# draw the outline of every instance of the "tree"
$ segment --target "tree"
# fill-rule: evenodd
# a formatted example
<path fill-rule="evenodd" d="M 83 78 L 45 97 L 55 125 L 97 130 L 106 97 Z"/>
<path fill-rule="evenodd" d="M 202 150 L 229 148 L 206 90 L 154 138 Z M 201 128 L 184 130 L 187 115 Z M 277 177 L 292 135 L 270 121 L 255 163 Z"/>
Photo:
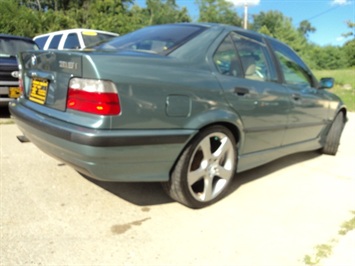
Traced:
<path fill-rule="evenodd" d="M 0 0 L 0 8 L 1 12 L 0 21 L 0 28 L 2 33 L 16 35 L 20 36 L 33 37 L 39 29 L 41 25 L 40 17 L 38 15 L 38 11 L 30 9 L 25 6 L 11 0 Z"/>
<path fill-rule="evenodd" d="M 189 17 L 187 9 L 185 7 L 180 10 L 175 0 L 146 0 L 147 7 L 144 9 L 142 11 L 146 18 L 146 23 L 144 24 L 150 25 L 163 24 L 181 22 L 187 22 L 191 21 L 190 17 Z"/>
<path fill-rule="evenodd" d="M 347 59 L 347 65 L 350 67 L 354 67 L 355 65 L 355 39 L 354 39 L 350 41 L 346 42 L 343 48 L 344 53 Z"/>
<path fill-rule="evenodd" d="M 309 21 L 305 20 L 303 20 L 302 22 L 301 20 L 298 30 L 301 34 L 307 38 L 309 37 L 309 33 L 312 33 L 316 31 L 316 28 L 313 27 Z"/>
<path fill-rule="evenodd" d="M 326 46 L 312 45 L 310 50 L 309 51 L 310 58 L 312 63 L 311 67 L 314 69 L 339 69 L 347 67 L 347 61 L 344 55 L 343 49 L 341 47 L 329 45 Z"/>
<path fill-rule="evenodd" d="M 195 1 L 199 8 L 199 12 L 200 16 L 198 20 L 200 22 L 204 22 L 219 23 L 232 25 L 237 26 L 242 26 L 242 18 L 239 17 L 236 11 L 233 11 L 233 4 L 224 0 L 195 0 Z"/>
<path fill-rule="evenodd" d="M 270 11 L 266 12 L 262 12 L 253 16 L 252 30 L 268 35 L 288 44 L 290 46 L 297 52 L 304 56 L 306 48 L 307 45 L 307 41 L 304 35 L 300 31 L 293 27 L 292 23 L 292 19 L 284 16 L 281 12 L 277 11 Z"/>
<path fill-rule="evenodd" d="M 342 34 L 345 38 L 349 37 L 353 36 L 351 37 L 355 38 L 355 32 L 354 34 L 355 28 L 355 23 L 351 22 L 352 21 L 348 21 L 346 22 L 348 26 L 348 27 L 352 30 L 346 33 Z"/>
<path fill-rule="evenodd" d="M 352 36 L 352 39 L 345 43 L 343 47 L 343 51 L 345 56 L 346 56 L 348 65 L 350 67 L 354 67 L 355 65 L 355 23 L 354 23 L 350 21 L 346 21 L 347 24 L 350 29 L 350 31 L 346 33 L 342 34 L 345 38 L 351 38 Z"/>

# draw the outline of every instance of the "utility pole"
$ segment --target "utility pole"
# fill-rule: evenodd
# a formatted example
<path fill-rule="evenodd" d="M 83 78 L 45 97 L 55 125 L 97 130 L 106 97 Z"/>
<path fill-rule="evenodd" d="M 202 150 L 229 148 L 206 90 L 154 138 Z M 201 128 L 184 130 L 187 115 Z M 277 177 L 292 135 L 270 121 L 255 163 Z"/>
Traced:
<path fill-rule="evenodd" d="M 248 5 L 246 0 L 244 3 L 244 26 L 243 24 L 245 30 L 246 29 L 248 28 Z"/>

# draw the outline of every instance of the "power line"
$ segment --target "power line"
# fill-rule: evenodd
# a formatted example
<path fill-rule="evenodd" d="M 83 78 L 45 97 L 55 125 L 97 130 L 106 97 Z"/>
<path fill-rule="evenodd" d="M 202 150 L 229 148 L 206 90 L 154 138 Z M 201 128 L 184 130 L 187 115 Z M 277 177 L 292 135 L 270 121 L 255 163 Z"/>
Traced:
<path fill-rule="evenodd" d="M 316 18 L 321 16 L 340 7 L 339 5 L 334 7 L 333 7 L 318 14 L 311 17 L 312 18 L 306 19 L 309 21 Z"/>

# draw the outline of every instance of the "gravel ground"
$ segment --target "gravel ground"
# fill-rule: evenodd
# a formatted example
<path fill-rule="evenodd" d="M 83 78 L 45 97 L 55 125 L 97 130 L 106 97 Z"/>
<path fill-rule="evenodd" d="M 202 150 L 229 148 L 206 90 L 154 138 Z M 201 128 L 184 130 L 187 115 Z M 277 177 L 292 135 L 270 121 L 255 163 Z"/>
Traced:
<path fill-rule="evenodd" d="M 93 181 L 82 176 L 71 168 L 42 153 L 31 143 L 20 143 L 15 137 L 21 133 L 14 124 L 2 123 L 9 120 L 4 117 L 0 119 L 0 174 L 1 178 L 0 219 L 0 265 L 173 265 L 268 265 L 279 266 L 305 265 L 304 258 L 308 255 L 315 260 L 316 245 L 329 245 L 333 254 L 320 260 L 319 265 L 355 265 L 355 235 L 354 230 L 343 236 L 338 234 L 341 225 L 353 217 L 355 209 L 355 114 L 351 113 L 343 135 L 339 152 L 336 157 L 323 155 L 316 152 L 300 153 L 283 158 L 258 168 L 239 174 L 233 183 L 229 195 L 213 206 L 200 210 L 191 210 L 169 199 L 157 183 L 108 183 Z"/>

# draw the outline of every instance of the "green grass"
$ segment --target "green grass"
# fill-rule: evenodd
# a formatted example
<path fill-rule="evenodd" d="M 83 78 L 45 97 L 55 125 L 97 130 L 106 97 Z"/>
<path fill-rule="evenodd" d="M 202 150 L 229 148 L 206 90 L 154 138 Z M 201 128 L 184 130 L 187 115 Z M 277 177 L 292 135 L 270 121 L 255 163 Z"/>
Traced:
<path fill-rule="evenodd" d="M 303 261 L 306 265 L 314 266 L 319 265 L 320 261 L 324 259 L 329 257 L 332 253 L 333 247 L 337 244 L 339 240 L 339 236 L 343 236 L 347 234 L 350 231 L 355 230 L 355 211 L 351 211 L 352 215 L 352 218 L 342 224 L 340 229 L 338 232 L 338 237 L 333 239 L 326 244 L 317 245 L 314 249 L 314 253 L 312 255 L 308 255 L 304 256 Z"/>
<path fill-rule="evenodd" d="M 316 253 L 315 252 L 314 256 L 306 255 L 303 260 L 306 265 L 318 265 L 322 259 L 328 258 L 332 253 L 332 246 L 328 244 L 323 244 L 321 245 L 317 245 L 315 249 Z"/>
<path fill-rule="evenodd" d="M 350 231 L 355 229 L 355 211 L 352 211 L 353 216 L 354 215 L 351 219 L 347 221 L 342 224 L 341 228 L 338 233 L 341 235 L 345 235 Z"/>
<path fill-rule="evenodd" d="M 335 80 L 335 86 L 330 90 L 339 96 L 343 100 L 347 107 L 350 112 L 355 112 L 355 68 L 350 69 L 328 70 L 322 70 L 314 71 L 315 76 L 319 79 L 322 77 L 333 77 Z"/>

